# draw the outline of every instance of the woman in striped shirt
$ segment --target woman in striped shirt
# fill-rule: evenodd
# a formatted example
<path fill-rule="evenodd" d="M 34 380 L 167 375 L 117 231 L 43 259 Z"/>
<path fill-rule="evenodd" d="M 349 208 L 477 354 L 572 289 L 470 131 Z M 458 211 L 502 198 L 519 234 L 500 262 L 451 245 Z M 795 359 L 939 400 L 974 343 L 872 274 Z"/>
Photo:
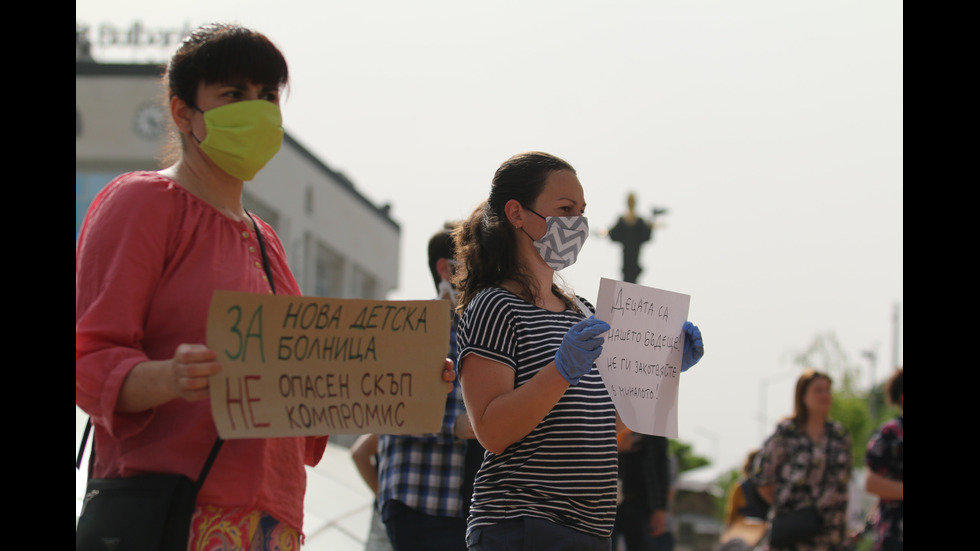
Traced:
<path fill-rule="evenodd" d="M 572 166 L 563 160 L 545 153 L 529 152 L 509 158 L 495 173 L 489 198 L 456 230 L 457 272 L 455 278 L 460 295 L 459 372 L 467 409 L 479 440 L 488 451 L 475 482 L 467 535 L 469 549 L 568 549 L 609 550 L 616 505 L 617 459 L 617 414 L 594 363 L 609 325 L 592 317 L 592 307 L 582 299 L 568 293 L 554 283 L 554 272 L 573 263 L 588 233 L 583 189 Z M 689 368 L 703 353 L 697 328 L 688 323 L 685 357 Z"/>

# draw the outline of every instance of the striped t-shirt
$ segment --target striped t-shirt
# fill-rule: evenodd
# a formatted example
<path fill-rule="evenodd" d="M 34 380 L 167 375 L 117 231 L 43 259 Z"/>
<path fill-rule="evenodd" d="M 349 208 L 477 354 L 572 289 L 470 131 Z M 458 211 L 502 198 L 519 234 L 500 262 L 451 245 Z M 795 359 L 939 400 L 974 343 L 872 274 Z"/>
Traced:
<path fill-rule="evenodd" d="M 597 370 L 593 369 L 576 385 L 570 386 L 559 401 L 533 431 L 500 454 L 487 453 L 475 481 L 468 530 L 526 516 L 541 518 L 596 536 L 608 537 L 612 531 L 616 506 L 617 458 L 615 409 Z M 539 308 L 501 288 L 486 288 L 473 297 L 461 319 L 458 338 L 461 361 L 469 353 L 502 363 L 514 369 L 516 374 L 515 388 L 526 383 L 543 367 L 552 362 L 566 331 L 585 317 L 575 310 L 552 312 Z"/>

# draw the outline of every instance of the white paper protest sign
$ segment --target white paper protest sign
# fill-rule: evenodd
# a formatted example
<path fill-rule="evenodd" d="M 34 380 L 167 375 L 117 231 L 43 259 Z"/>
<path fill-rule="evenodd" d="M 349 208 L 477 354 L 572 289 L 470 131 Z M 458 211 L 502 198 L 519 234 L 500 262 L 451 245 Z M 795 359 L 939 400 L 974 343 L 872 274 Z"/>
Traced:
<path fill-rule="evenodd" d="M 621 418 L 628 428 L 637 433 L 677 438 L 677 419 L 679 380 L 684 343 L 683 326 L 688 316 L 690 296 L 625 282 L 603 278 L 600 283 L 597 305 L 596 317 L 610 324 L 611 330 L 606 333 L 602 353 L 595 363 Z"/>

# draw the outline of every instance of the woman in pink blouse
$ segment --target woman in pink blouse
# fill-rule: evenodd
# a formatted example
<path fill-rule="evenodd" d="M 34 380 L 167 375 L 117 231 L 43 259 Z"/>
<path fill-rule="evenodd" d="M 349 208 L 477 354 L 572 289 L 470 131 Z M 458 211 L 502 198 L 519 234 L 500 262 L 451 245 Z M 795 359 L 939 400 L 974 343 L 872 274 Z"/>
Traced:
<path fill-rule="evenodd" d="M 158 473 L 181 474 L 195 481 L 218 438 L 208 399 L 208 378 L 222 369 L 216 353 L 205 346 L 207 313 L 214 290 L 297 295 L 301 292 L 288 266 L 282 244 L 271 227 L 245 210 L 241 202 L 244 185 L 279 151 L 283 136 L 279 97 L 288 80 L 288 68 L 280 51 L 263 34 L 237 26 L 210 24 L 193 31 L 175 52 L 164 77 L 175 134 L 173 163 L 161 171 L 127 173 L 115 179 L 93 200 L 79 235 L 76 254 L 76 404 L 89 414 L 95 431 L 92 478 L 111 479 Z M 189 549 L 298 549 L 302 539 L 306 465 L 316 464 L 325 449 L 327 437 L 260 438 L 224 441 L 199 493 L 190 527 Z M 454 380 L 451 362 L 447 362 L 443 380 Z"/>
<path fill-rule="evenodd" d="M 278 151 L 283 136 L 278 98 L 288 79 L 287 65 L 278 49 L 262 34 L 237 26 L 214 24 L 199 28 L 186 38 L 170 61 L 164 80 L 169 92 L 169 108 L 176 131 L 176 159 L 163 171 L 127 173 L 115 179 L 94 199 L 80 233 L 76 253 L 76 404 L 90 415 L 94 429 L 93 478 L 119 478 L 154 473 L 177 473 L 196 479 L 217 437 L 207 398 L 209 377 L 222 369 L 215 352 L 205 347 L 207 310 L 215 289 L 296 295 L 301 292 L 286 262 L 283 246 L 272 228 L 244 210 L 241 201 L 243 186 Z M 325 449 L 326 437 L 229 440 L 224 443 L 199 493 L 192 523 L 189 549 L 296 549 L 302 540 L 303 502 L 306 482 L 305 465 L 316 464 Z"/>

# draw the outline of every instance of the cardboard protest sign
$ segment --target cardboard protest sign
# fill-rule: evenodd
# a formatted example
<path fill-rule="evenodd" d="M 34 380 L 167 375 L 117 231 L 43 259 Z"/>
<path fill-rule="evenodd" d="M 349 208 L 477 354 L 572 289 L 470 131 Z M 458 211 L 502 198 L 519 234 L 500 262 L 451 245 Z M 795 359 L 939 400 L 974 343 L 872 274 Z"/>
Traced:
<path fill-rule="evenodd" d="M 207 346 L 218 353 L 223 369 L 209 381 L 212 413 L 220 436 L 226 439 L 341 434 L 417 434 L 439 432 L 448 391 L 442 375 L 449 347 L 451 310 L 447 301 L 382 301 L 271 295 L 216 291 L 208 315 Z"/>
<path fill-rule="evenodd" d="M 611 330 L 606 333 L 602 353 L 595 363 L 623 421 L 632 431 L 644 434 L 671 437 L 677 437 L 677 415 L 679 380 L 684 342 L 683 327 L 689 311 L 690 296 L 629 283 L 602 278 L 597 301 L 596 317 L 610 324 Z"/>

